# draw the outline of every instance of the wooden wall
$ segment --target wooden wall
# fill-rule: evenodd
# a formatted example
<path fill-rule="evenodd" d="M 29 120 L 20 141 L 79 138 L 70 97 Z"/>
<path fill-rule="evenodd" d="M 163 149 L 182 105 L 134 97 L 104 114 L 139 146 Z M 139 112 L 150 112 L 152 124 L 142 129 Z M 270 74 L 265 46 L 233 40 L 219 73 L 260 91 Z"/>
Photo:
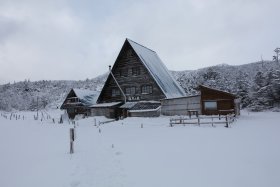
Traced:
<path fill-rule="evenodd" d="M 142 100 L 154 100 L 158 101 L 161 99 L 165 98 L 165 96 L 141 61 L 128 42 L 126 41 L 113 67 L 112 71 L 119 84 L 125 93 L 125 88 L 130 87 L 136 87 L 136 93 L 132 95 L 134 101 L 139 99 Z M 97 102 L 100 103 L 107 102 L 124 101 L 122 94 L 119 96 L 112 97 L 112 88 L 117 88 L 118 89 L 117 85 L 110 74 L 106 82 L 103 89 Z M 141 87 L 144 85 L 152 85 L 153 89 L 151 94 L 141 94 Z M 132 68 L 139 67 L 140 69 L 140 75 L 132 75 Z M 119 74 L 120 71 L 125 72 L 123 71 L 128 71 L 127 76 L 123 76 Z"/>
<path fill-rule="evenodd" d="M 235 110 L 235 103 L 234 105 L 235 96 L 229 93 L 224 92 L 217 90 L 212 89 L 203 87 L 200 87 L 201 95 L 201 110 L 203 115 L 215 115 L 219 114 L 224 115 L 230 113 L 235 113 L 234 108 Z M 217 103 L 217 109 L 215 110 L 206 110 L 204 104 L 204 103 L 208 101 L 216 101 Z"/>

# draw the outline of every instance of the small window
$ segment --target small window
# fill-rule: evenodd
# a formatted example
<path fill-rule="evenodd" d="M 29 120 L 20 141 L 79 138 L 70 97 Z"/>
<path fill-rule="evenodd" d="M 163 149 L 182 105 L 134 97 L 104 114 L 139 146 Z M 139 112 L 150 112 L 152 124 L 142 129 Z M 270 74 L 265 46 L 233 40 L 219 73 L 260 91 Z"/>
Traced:
<path fill-rule="evenodd" d="M 217 110 L 217 102 L 215 101 L 206 101 L 205 100 L 204 105 L 205 110 Z"/>
<path fill-rule="evenodd" d="M 112 91 L 112 97 L 119 96 L 120 96 L 120 90 L 117 88 L 113 88 Z"/>
<path fill-rule="evenodd" d="M 140 75 L 140 67 L 133 67 L 132 70 L 132 74 L 133 76 L 137 76 Z"/>
<path fill-rule="evenodd" d="M 135 95 L 136 91 L 136 88 L 134 87 L 127 87 L 125 90 L 126 95 Z"/>
<path fill-rule="evenodd" d="M 152 87 L 151 85 L 144 85 L 143 87 L 142 85 L 141 92 L 143 94 L 151 94 L 153 92 Z"/>

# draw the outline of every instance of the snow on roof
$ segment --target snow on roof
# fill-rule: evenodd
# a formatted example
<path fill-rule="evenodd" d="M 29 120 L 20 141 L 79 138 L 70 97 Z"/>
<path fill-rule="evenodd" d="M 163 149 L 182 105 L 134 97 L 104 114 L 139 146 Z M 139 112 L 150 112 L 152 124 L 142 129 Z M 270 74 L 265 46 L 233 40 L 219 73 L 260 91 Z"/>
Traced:
<path fill-rule="evenodd" d="M 78 98 L 80 99 L 81 103 L 85 106 L 90 106 L 96 103 L 98 97 L 100 93 L 101 92 L 88 90 L 82 89 L 73 89 L 73 90 Z"/>
<path fill-rule="evenodd" d="M 90 107 L 94 108 L 105 107 L 109 107 L 117 105 L 123 103 L 121 102 L 113 102 L 109 103 L 105 103 L 95 104 Z"/>
<path fill-rule="evenodd" d="M 127 39 L 127 40 L 137 54 L 140 59 L 146 67 L 165 95 L 168 98 L 180 97 L 185 96 L 185 92 L 177 82 L 171 75 L 169 71 L 160 59 L 156 53 L 156 52 L 141 45 L 129 39 Z"/>
<path fill-rule="evenodd" d="M 195 97 L 199 97 L 202 95 L 200 94 L 194 94 L 196 95 L 191 95 L 179 97 L 171 98 L 161 99 L 162 101 L 165 100 L 173 100 L 187 98 Z"/>
<path fill-rule="evenodd" d="M 133 110 L 128 110 L 129 112 L 134 113 L 150 112 L 157 111 L 162 107 L 160 106 L 156 107 L 158 108 L 145 109 Z"/>
<path fill-rule="evenodd" d="M 119 108 L 126 108 L 130 109 L 131 108 L 139 102 L 126 102 L 126 103 L 120 106 Z"/>

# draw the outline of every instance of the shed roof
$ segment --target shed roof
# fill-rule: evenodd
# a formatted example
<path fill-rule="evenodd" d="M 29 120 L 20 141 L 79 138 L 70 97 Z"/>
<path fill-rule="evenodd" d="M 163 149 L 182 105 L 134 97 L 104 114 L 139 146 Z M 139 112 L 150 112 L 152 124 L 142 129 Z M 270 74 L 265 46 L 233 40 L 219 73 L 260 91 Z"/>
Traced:
<path fill-rule="evenodd" d="M 217 89 L 211 88 L 207 86 L 203 85 L 199 85 L 198 87 L 200 90 L 201 93 L 201 89 L 204 89 L 213 91 L 222 93 L 230 96 L 234 98 L 238 97 L 234 94 L 230 93 L 226 91 L 224 91 Z"/>
<path fill-rule="evenodd" d="M 182 88 L 172 76 L 169 71 L 158 56 L 156 52 L 133 41 L 129 39 L 127 39 L 127 40 L 138 56 L 156 82 L 167 98 L 181 97 L 186 95 Z"/>

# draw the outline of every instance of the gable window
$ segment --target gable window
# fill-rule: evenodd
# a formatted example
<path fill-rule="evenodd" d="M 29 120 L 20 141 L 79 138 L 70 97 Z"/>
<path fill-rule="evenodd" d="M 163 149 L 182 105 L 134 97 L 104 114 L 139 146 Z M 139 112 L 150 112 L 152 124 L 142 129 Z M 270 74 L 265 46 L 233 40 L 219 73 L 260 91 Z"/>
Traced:
<path fill-rule="evenodd" d="M 132 74 L 133 76 L 137 76 L 140 75 L 140 67 L 132 67 Z"/>
<path fill-rule="evenodd" d="M 120 90 L 117 88 L 113 88 L 112 91 L 112 97 L 120 96 Z"/>
<path fill-rule="evenodd" d="M 125 88 L 125 94 L 128 95 L 135 95 L 136 91 L 136 88 L 134 87 L 129 87 Z"/>
<path fill-rule="evenodd" d="M 215 101 L 206 101 L 205 100 L 204 105 L 205 110 L 217 110 L 217 102 Z"/>
<path fill-rule="evenodd" d="M 141 87 L 141 93 L 144 94 L 151 94 L 153 91 L 153 89 L 151 85 L 145 85 Z"/>

